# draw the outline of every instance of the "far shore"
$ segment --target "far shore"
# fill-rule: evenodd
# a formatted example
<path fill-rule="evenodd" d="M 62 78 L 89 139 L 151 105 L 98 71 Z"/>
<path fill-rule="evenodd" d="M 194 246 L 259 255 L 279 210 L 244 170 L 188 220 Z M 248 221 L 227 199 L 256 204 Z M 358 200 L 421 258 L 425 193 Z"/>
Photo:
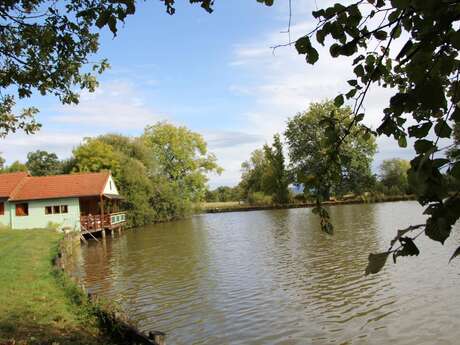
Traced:
<path fill-rule="evenodd" d="M 300 203 L 279 204 L 267 205 L 253 205 L 245 203 L 234 202 L 219 202 L 203 203 L 201 213 L 214 213 L 237 212 L 280 209 L 305 208 L 310 208 L 315 206 L 316 204 L 312 202 Z M 373 199 L 373 198 L 366 199 L 362 198 L 357 198 L 344 200 L 328 201 L 321 203 L 325 206 L 333 206 L 351 204 L 358 204 L 369 203 L 386 202 L 403 201 L 416 200 L 416 195 L 403 195 L 401 196 L 386 196 Z"/>

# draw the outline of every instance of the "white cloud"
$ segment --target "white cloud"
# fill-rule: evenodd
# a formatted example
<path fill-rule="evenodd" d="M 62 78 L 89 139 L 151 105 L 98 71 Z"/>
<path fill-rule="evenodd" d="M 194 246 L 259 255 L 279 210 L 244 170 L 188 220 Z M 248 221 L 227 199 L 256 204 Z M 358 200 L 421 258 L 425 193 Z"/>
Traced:
<path fill-rule="evenodd" d="M 73 124 L 88 127 L 93 129 L 98 128 L 102 129 L 106 132 L 116 131 L 135 130 L 141 131 L 145 126 L 168 118 L 168 116 L 158 112 L 146 105 L 143 99 L 146 96 L 130 82 L 124 81 L 112 81 L 104 84 L 93 93 L 86 92 L 81 95 L 81 99 L 79 105 L 69 106 L 61 106 L 56 110 L 57 114 L 50 119 L 55 123 L 62 124 Z"/>
<path fill-rule="evenodd" d="M 38 150 L 44 150 L 56 153 L 61 158 L 69 157 L 73 148 L 79 144 L 84 137 L 89 135 L 89 133 L 84 134 L 80 132 L 79 133 L 47 130 L 43 130 L 34 135 L 27 135 L 23 133 L 11 134 L 4 139 L 2 139 L 2 145 L 0 149 L 1 154 L 6 160 L 8 165 L 17 160 L 25 162 L 27 155 L 27 153 Z"/>

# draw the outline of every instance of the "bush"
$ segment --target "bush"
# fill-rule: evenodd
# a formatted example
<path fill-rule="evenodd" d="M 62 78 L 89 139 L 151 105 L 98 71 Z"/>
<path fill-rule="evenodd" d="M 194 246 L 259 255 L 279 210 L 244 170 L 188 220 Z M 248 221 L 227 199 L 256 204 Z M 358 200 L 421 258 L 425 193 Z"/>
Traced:
<path fill-rule="evenodd" d="M 273 202 L 272 197 L 264 194 L 265 193 L 259 192 L 253 192 L 248 194 L 248 200 L 249 204 L 254 205 L 271 205 Z"/>

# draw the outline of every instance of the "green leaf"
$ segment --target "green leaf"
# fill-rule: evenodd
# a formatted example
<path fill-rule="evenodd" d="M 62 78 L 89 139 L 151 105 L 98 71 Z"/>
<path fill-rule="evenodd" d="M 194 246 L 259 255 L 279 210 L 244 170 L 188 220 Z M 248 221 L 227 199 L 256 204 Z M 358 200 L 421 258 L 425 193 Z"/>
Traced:
<path fill-rule="evenodd" d="M 436 135 L 437 135 L 441 138 L 450 138 L 450 136 L 452 132 L 452 130 L 446 121 L 442 120 L 440 121 L 438 121 L 434 128 Z"/>
<path fill-rule="evenodd" d="M 347 82 L 349 85 L 355 87 L 353 86 L 357 86 L 358 82 L 356 79 L 350 79 L 352 80 L 348 80 Z"/>
<path fill-rule="evenodd" d="M 400 242 L 403 247 L 397 252 L 399 252 L 398 256 L 414 256 L 412 255 L 418 256 L 420 252 L 418 248 L 410 237 L 401 237 L 399 240 Z"/>
<path fill-rule="evenodd" d="M 346 95 L 344 95 L 348 98 L 347 99 L 353 98 L 351 97 L 355 97 L 356 93 L 359 90 L 354 89 L 350 89 L 352 90 L 348 91 Z"/>
<path fill-rule="evenodd" d="M 427 136 L 432 126 L 432 122 L 427 122 L 419 125 L 415 125 L 408 128 L 409 136 L 411 137 L 422 138 Z"/>
<path fill-rule="evenodd" d="M 382 30 L 380 30 L 373 33 L 373 34 L 376 39 L 380 40 L 384 40 L 386 39 L 388 35 L 386 31 Z"/>
<path fill-rule="evenodd" d="M 369 261 L 365 271 L 365 275 L 374 274 L 379 272 L 384 266 L 386 262 L 389 252 L 382 252 L 384 253 L 373 254 L 373 253 L 369 254 L 368 261 Z"/>
<path fill-rule="evenodd" d="M 342 94 L 338 95 L 334 100 L 334 105 L 339 108 L 340 107 L 344 104 L 344 98 Z"/>
<path fill-rule="evenodd" d="M 316 40 L 322 45 L 324 45 L 324 41 L 327 33 L 325 30 L 321 30 L 321 29 L 316 32 Z"/>
<path fill-rule="evenodd" d="M 441 242 L 443 244 L 450 235 L 451 230 L 451 226 L 446 218 L 446 217 L 434 215 L 428 219 L 426 224 L 425 233 L 428 237 L 435 241 Z"/>
<path fill-rule="evenodd" d="M 296 41 L 295 46 L 295 47 L 299 54 L 307 54 L 308 50 L 312 47 L 311 44 L 310 40 L 308 36 L 303 36 Z"/>
<path fill-rule="evenodd" d="M 360 113 L 355 116 L 355 121 L 357 122 L 361 122 L 364 118 L 365 114 L 364 113 Z M 366 131 L 367 133 L 369 132 L 367 131 Z"/>
<path fill-rule="evenodd" d="M 116 23 L 116 17 L 114 16 L 110 16 L 108 20 L 108 24 L 110 31 L 114 34 L 118 33 L 117 32 Z"/>
<path fill-rule="evenodd" d="M 306 60 L 308 63 L 313 65 L 314 64 L 318 61 L 319 57 L 318 51 L 315 48 L 311 47 L 310 48 L 307 53 Z"/>
<path fill-rule="evenodd" d="M 335 43 L 336 44 L 331 45 L 330 49 L 330 53 L 332 57 L 338 57 L 340 55 L 340 51 L 341 47 L 339 44 Z"/>
<path fill-rule="evenodd" d="M 99 17 L 97 19 L 95 23 L 98 28 L 101 28 L 107 24 L 110 16 L 110 12 L 106 11 L 103 11 L 99 13 Z"/>
<path fill-rule="evenodd" d="M 407 142 L 406 137 L 405 135 L 401 135 L 398 139 L 398 145 L 403 148 L 407 147 Z"/>
<path fill-rule="evenodd" d="M 424 153 L 428 152 L 432 147 L 433 149 L 433 142 L 425 139 L 420 139 L 415 142 L 414 147 L 417 153 L 417 154 Z"/>
<path fill-rule="evenodd" d="M 364 69 L 364 67 L 360 64 L 361 65 L 357 65 L 354 69 L 353 72 L 354 72 L 356 76 L 361 77 L 363 77 L 365 72 Z"/>

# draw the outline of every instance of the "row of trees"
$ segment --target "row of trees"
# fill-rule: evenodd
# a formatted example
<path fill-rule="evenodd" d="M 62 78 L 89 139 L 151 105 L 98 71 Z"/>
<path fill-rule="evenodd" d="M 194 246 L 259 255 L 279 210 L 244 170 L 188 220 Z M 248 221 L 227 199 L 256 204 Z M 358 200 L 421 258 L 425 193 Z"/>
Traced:
<path fill-rule="evenodd" d="M 2 167 L 2 172 L 23 171 L 27 170 L 33 175 L 38 176 L 77 172 L 96 172 L 104 170 L 110 170 L 123 196 L 123 206 L 128 212 L 129 225 L 136 226 L 183 217 L 191 213 L 195 204 L 203 199 L 206 191 L 207 179 L 206 174 L 210 172 L 220 173 L 222 169 L 217 165 L 215 156 L 208 153 L 206 143 L 200 134 L 191 131 L 184 127 L 177 127 L 171 124 L 163 122 L 146 128 L 142 136 L 134 138 L 116 134 L 108 134 L 93 138 L 86 138 L 82 144 L 74 149 L 71 158 L 60 161 L 55 154 L 42 151 L 30 152 L 26 163 L 15 162 L 7 167 Z"/>
<path fill-rule="evenodd" d="M 408 182 L 407 175 L 410 165 L 408 161 L 396 158 L 384 161 L 380 168 L 380 177 L 372 173 L 371 166 L 377 148 L 374 136 L 353 128 L 341 145 L 340 162 L 335 165 L 323 158 L 330 145 L 324 124 L 324 118 L 334 119 L 337 127 L 349 128 L 352 120 L 350 107 L 336 107 L 332 101 L 320 103 L 313 103 L 307 111 L 300 113 L 288 120 L 287 127 L 284 133 L 289 163 L 287 165 L 280 134 L 275 135 L 271 146 L 267 144 L 251 153 L 250 158 L 242 164 L 242 175 L 240 184 L 234 188 L 220 187 L 207 194 L 207 201 L 228 201 L 245 200 L 250 203 L 277 204 L 292 202 L 292 194 L 288 185 L 292 184 L 304 187 L 299 199 L 314 199 L 318 196 L 323 200 L 328 200 L 331 196 L 340 197 L 348 193 L 361 194 L 365 192 L 376 192 L 388 195 L 401 195 L 411 193 Z"/>

